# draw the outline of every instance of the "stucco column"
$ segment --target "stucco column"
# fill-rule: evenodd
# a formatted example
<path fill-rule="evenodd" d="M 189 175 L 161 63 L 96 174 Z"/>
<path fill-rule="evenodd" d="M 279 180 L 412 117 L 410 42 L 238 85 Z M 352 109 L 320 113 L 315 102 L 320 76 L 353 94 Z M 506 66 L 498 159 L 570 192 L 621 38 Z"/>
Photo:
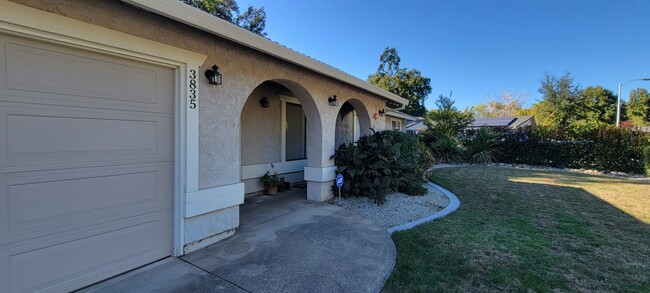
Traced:
<path fill-rule="evenodd" d="M 307 199 L 315 201 L 325 201 L 333 197 L 332 187 L 336 174 L 336 166 L 329 166 L 327 167 L 305 167 L 304 172 L 304 177 L 307 182 Z"/>

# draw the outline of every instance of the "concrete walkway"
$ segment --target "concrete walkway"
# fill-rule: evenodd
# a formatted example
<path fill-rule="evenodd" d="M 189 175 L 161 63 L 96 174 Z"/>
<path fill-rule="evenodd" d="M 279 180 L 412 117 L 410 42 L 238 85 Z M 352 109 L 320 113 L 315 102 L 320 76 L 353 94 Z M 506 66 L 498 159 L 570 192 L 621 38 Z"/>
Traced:
<path fill-rule="evenodd" d="M 240 207 L 240 227 L 234 236 L 181 258 L 171 258 L 97 285 L 84 291 L 93 292 L 334 292 L 379 292 L 395 266 L 396 254 L 395 247 L 388 233 L 370 221 L 342 208 L 328 204 L 305 201 L 305 189 L 295 189 L 272 197 L 257 197 L 257 201 Z"/>

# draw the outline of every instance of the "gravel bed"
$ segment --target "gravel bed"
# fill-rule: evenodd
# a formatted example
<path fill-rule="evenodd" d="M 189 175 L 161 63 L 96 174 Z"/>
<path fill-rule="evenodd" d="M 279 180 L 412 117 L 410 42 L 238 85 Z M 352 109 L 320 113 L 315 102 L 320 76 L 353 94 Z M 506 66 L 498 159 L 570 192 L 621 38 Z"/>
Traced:
<path fill-rule="evenodd" d="M 411 196 L 401 193 L 394 193 L 387 195 L 386 202 L 382 205 L 377 205 L 371 200 L 365 197 L 342 198 L 342 207 L 351 210 L 356 213 L 373 221 L 380 226 L 387 229 L 393 227 L 405 224 L 431 215 L 443 209 L 449 204 L 449 200 L 444 194 L 428 184 L 424 184 L 428 191 L 427 195 Z M 338 206 L 338 196 L 336 196 L 329 202 Z"/>

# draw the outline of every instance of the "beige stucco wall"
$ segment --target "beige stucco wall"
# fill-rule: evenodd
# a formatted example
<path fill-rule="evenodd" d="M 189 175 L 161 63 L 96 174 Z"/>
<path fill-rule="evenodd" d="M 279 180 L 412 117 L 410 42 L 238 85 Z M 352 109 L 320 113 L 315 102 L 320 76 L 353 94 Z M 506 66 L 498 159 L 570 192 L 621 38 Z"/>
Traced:
<path fill-rule="evenodd" d="M 400 127 L 402 127 L 398 130 L 403 131 L 405 131 L 405 119 L 397 117 L 390 116 L 386 115 L 386 125 L 387 129 L 393 129 L 392 127 L 392 123 L 393 121 L 398 122 L 400 123 Z"/>
<path fill-rule="evenodd" d="M 281 102 L 277 90 L 267 84 L 263 84 L 252 92 L 241 113 L 241 161 L 242 165 L 248 165 L 279 162 L 281 158 Z M 265 96 L 269 103 L 269 108 L 262 108 L 259 101 Z"/>
<path fill-rule="evenodd" d="M 279 112 L 269 116 L 268 120 L 246 119 L 242 123 L 242 116 L 255 116 L 255 112 L 261 110 L 258 98 L 248 99 L 251 94 L 255 96 L 266 95 L 264 87 L 253 92 L 263 82 L 271 80 L 282 85 L 292 92 L 302 105 L 307 119 L 308 167 L 320 168 L 333 166 L 333 160 L 328 159 L 334 153 L 336 118 L 340 107 L 328 106 L 327 97 L 337 95 L 340 106 L 349 100 L 354 106 L 359 116 L 362 135 L 368 134 L 370 126 L 380 130 L 385 128 L 385 119 L 373 121 L 371 115 L 386 107 L 384 98 L 232 42 L 146 11 L 122 3 L 117 0 L 10 0 L 24 5 L 121 32 L 207 55 L 209 59 L 200 67 L 199 119 L 199 189 L 227 186 L 241 182 L 241 165 L 279 160 Z M 185 243 L 209 243 L 204 239 L 220 239 L 219 233 L 231 235 L 234 228 L 239 225 L 238 207 L 219 210 L 185 219 Z M 201 73 L 214 64 L 218 65 L 223 76 L 223 84 L 219 86 L 209 85 Z M 323 200 L 331 195 L 331 182 L 319 182 L 308 186 L 308 193 L 318 194 L 314 199 Z M 254 145 L 259 145 L 260 141 L 276 136 L 271 147 L 278 150 L 271 152 L 258 152 Z M 275 111 L 280 102 L 277 98 L 268 95 L 272 107 L 264 110 Z M 245 185 L 257 185 L 260 181 L 246 180 Z M 156 48 L 152 47 L 150 52 L 155 55 Z M 277 129 L 270 127 L 277 124 Z"/>
<path fill-rule="evenodd" d="M 32 0 L 11 0 L 18 3 L 148 39 L 208 55 L 208 59 L 202 67 L 201 72 L 216 64 L 220 67 L 220 71 L 223 75 L 223 86 L 210 86 L 204 78 L 200 79 L 200 150 L 199 185 L 201 189 L 240 182 L 240 115 L 249 95 L 261 83 L 268 80 L 281 80 L 292 81 L 304 89 L 309 96 L 301 95 L 288 86 L 297 96 L 304 108 L 306 115 L 317 113 L 318 117 L 313 117 L 321 126 L 322 133 L 313 133 L 323 146 L 323 150 L 310 155 L 309 166 L 330 166 L 334 164 L 329 158 L 334 152 L 334 143 L 335 121 L 339 108 L 328 106 L 327 97 L 337 94 L 340 106 L 348 99 L 360 100 L 368 109 L 369 116 L 385 107 L 383 98 L 313 72 L 288 63 L 157 15 L 127 5 L 115 0 L 94 1 L 80 0 L 60 0 L 54 1 Z M 383 129 L 382 120 L 375 121 L 377 129 Z"/>

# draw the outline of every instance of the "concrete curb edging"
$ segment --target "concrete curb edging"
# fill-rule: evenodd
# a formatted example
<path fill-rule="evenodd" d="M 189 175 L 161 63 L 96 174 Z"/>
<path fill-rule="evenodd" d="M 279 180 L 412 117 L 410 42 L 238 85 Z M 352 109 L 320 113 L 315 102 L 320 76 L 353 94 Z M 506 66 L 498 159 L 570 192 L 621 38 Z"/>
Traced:
<path fill-rule="evenodd" d="M 413 221 L 409 223 L 389 228 L 387 230 L 390 235 L 397 231 L 401 231 L 411 229 L 418 225 L 440 218 L 445 216 L 453 212 L 458 209 L 460 205 L 460 201 L 454 194 L 442 187 L 438 185 L 431 182 L 428 182 L 429 185 L 435 188 L 440 191 L 446 196 L 448 197 L 450 201 L 449 205 L 442 210 L 436 213 L 426 217 Z"/>

